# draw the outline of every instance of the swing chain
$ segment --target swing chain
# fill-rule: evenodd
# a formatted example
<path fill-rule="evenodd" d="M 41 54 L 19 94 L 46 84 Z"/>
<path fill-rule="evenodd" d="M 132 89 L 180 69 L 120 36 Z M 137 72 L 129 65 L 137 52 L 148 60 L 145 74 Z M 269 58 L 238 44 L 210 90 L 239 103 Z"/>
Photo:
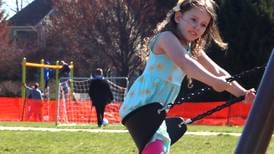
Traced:
<path fill-rule="evenodd" d="M 198 89 L 197 91 L 187 94 L 186 96 L 181 98 L 180 101 L 173 103 L 175 104 L 171 103 L 169 104 L 170 108 L 174 106 L 176 104 L 180 104 L 184 102 L 189 101 L 195 97 L 200 96 L 206 93 L 207 92 L 212 91 L 212 88 L 208 87 L 203 87 L 205 88 Z M 228 81 L 226 82 L 231 82 L 237 80 L 237 79 L 241 79 L 244 75 L 253 73 L 261 70 L 263 71 L 265 68 L 265 64 L 262 66 L 255 67 L 249 70 L 244 71 L 238 74 L 232 76 L 226 79 Z"/>

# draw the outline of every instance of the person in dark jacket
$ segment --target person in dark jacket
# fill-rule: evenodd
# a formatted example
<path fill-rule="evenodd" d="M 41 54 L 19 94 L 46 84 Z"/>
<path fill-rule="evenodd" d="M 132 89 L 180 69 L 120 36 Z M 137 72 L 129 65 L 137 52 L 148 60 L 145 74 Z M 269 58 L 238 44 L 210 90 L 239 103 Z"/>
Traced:
<path fill-rule="evenodd" d="M 69 81 L 70 75 L 70 70 L 71 72 L 69 65 L 69 64 L 64 61 L 61 61 L 60 63 L 62 66 L 59 73 L 60 79 L 61 88 L 61 92 L 62 92 L 64 97 L 66 98 L 64 99 L 68 99 L 70 96 L 69 97 L 70 93 Z"/>
<path fill-rule="evenodd" d="M 105 106 L 110 103 L 113 99 L 113 95 L 111 91 L 110 87 L 107 81 L 108 80 L 105 80 L 103 76 L 103 72 L 101 68 L 97 68 L 95 74 L 91 80 L 90 79 L 89 91 L 89 95 L 92 102 L 92 105 L 95 106 L 97 117 L 97 121 L 98 127 L 102 127 L 103 126 L 103 122 L 104 116 Z"/>
<path fill-rule="evenodd" d="M 60 78 L 64 80 L 68 80 L 70 76 L 70 69 L 69 64 L 62 60 L 60 63 L 62 66 L 62 68 L 60 70 Z"/>

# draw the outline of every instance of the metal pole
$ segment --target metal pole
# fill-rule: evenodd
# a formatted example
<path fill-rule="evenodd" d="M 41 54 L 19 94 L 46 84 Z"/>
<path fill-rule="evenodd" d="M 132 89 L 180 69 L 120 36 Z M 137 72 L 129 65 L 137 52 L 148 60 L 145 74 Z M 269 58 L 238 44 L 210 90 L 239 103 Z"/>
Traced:
<path fill-rule="evenodd" d="M 267 148 L 272 136 L 274 128 L 274 93 L 273 95 L 274 87 L 274 47 L 272 53 L 269 59 L 266 69 L 264 73 L 258 89 L 256 97 L 253 105 L 248 117 L 246 124 L 235 151 L 236 154 L 259 154 L 266 153 Z"/>
<path fill-rule="evenodd" d="M 56 98 L 55 96 L 57 102 L 58 98 L 58 93 L 59 79 L 59 69 L 56 69 L 55 74 L 55 94 Z M 56 61 L 56 65 L 59 65 L 59 61 Z"/>
<path fill-rule="evenodd" d="M 26 90 L 24 84 L 26 84 L 26 58 L 24 57 L 22 61 L 22 80 L 21 91 L 22 99 L 25 99 L 26 95 Z"/>
<path fill-rule="evenodd" d="M 56 69 L 55 74 L 55 97 L 56 97 L 55 101 L 56 105 L 55 103 L 56 109 L 55 114 L 56 112 L 55 119 L 56 117 L 55 121 L 55 125 L 57 126 L 58 118 L 58 114 L 59 114 L 58 110 L 59 106 L 58 103 L 58 99 L 59 95 L 58 97 L 59 89 L 59 69 Z M 59 61 L 56 61 L 56 65 L 59 65 Z"/>
<path fill-rule="evenodd" d="M 25 110 L 26 98 L 26 90 L 25 86 L 26 82 L 26 58 L 24 57 L 22 61 L 22 83 L 21 87 L 22 103 L 22 108 L 21 121 L 25 120 L 24 119 Z"/>
<path fill-rule="evenodd" d="M 74 85 L 73 87 L 73 81 L 72 83 L 73 79 L 74 75 L 73 77 L 74 73 L 74 66 L 73 62 L 70 62 L 70 72 L 69 76 L 70 80 L 69 78 L 70 82 L 68 83 L 70 83 L 69 87 L 70 86 L 71 95 L 73 93 L 74 89 L 73 90 Z M 71 99 L 72 99 L 72 97 L 74 96 L 70 95 Z"/>
<path fill-rule="evenodd" d="M 44 86 L 44 67 L 41 67 L 40 70 L 40 89 L 44 92 L 45 91 Z M 44 59 L 41 59 L 41 65 L 44 65 Z"/>

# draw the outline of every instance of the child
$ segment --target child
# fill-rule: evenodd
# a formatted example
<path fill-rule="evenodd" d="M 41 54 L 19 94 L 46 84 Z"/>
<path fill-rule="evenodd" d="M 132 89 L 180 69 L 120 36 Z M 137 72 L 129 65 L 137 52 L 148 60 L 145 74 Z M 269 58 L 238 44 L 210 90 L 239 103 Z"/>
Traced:
<path fill-rule="evenodd" d="M 177 4 L 169 13 L 166 20 L 162 22 L 158 28 L 158 32 L 149 42 L 150 55 L 143 73 L 134 83 L 131 87 L 121 107 L 120 112 L 122 123 L 126 125 L 138 148 L 140 153 L 145 154 L 168 153 L 170 148 L 171 142 L 170 137 L 167 131 L 166 120 L 160 120 L 159 126 L 155 126 L 153 119 L 147 121 L 153 116 L 155 120 L 159 116 L 165 117 L 165 114 L 156 114 L 152 113 L 155 108 L 150 106 L 160 106 L 161 109 L 165 109 L 168 103 L 174 102 L 179 91 L 181 82 L 185 75 L 200 81 L 210 86 L 215 90 L 220 92 L 225 90 L 237 97 L 245 95 L 245 101 L 252 102 L 256 94 L 253 89 L 247 90 L 241 86 L 235 81 L 230 83 L 224 80 L 230 76 L 227 72 L 220 67 L 209 58 L 204 51 L 205 46 L 209 44 L 212 39 L 216 44 L 222 48 L 226 48 L 227 44 L 221 39 L 216 23 L 216 14 L 215 9 L 216 5 L 213 0 L 179 0 Z M 156 128 L 151 135 L 146 133 L 151 126 Z M 137 113 L 143 111 L 141 115 Z M 146 117 L 142 117 L 145 112 Z M 142 130 L 142 126 L 147 128 Z"/>
<path fill-rule="evenodd" d="M 42 106 L 43 94 L 39 88 L 39 84 L 37 82 L 32 86 L 30 87 L 25 84 L 24 85 L 28 92 L 29 93 L 28 98 L 30 98 L 28 102 L 29 102 L 29 109 L 27 113 L 27 120 L 32 120 L 29 118 L 33 117 L 34 120 L 38 121 L 42 121 L 42 110 L 41 112 Z"/>

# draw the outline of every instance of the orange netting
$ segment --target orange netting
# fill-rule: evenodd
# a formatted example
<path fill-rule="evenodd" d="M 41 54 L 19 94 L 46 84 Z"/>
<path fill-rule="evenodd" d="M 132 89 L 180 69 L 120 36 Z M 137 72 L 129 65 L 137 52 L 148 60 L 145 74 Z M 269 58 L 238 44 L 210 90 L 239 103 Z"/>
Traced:
<path fill-rule="evenodd" d="M 25 101 L 20 98 L 0 97 L 0 121 L 39 121 L 56 122 L 56 101 L 35 101 L 27 99 Z M 244 124 L 250 109 L 251 104 L 238 103 L 215 113 L 194 123 L 196 124 L 219 125 L 242 125 Z M 208 110 L 213 108 L 218 105 L 219 105 L 225 102 L 203 102 L 199 103 L 185 103 L 176 105 L 169 111 L 168 116 L 179 116 L 185 119 L 192 118 Z M 89 103 L 85 103 L 77 104 L 77 102 L 70 102 L 76 104 L 80 108 L 84 109 L 89 110 L 90 114 L 76 113 L 78 114 L 68 112 L 66 117 L 77 119 L 81 118 L 89 122 L 96 122 L 96 115 L 95 108 L 91 108 Z M 107 118 L 110 123 L 119 123 L 121 120 L 119 114 L 120 103 L 112 103 L 107 106 L 105 112 L 105 118 Z"/>

